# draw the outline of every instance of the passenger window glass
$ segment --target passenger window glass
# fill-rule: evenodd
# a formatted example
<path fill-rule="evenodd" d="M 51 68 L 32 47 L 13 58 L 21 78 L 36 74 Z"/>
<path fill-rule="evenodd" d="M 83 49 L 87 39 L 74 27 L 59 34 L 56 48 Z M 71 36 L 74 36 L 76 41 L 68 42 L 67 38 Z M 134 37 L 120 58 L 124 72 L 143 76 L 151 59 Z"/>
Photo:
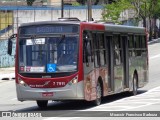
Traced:
<path fill-rule="evenodd" d="M 142 48 L 146 48 L 146 37 L 144 36 L 142 36 Z"/>
<path fill-rule="evenodd" d="M 129 45 L 129 48 L 134 48 L 134 45 L 133 36 L 129 36 L 128 45 L 129 43 L 128 47 Z"/>
<path fill-rule="evenodd" d="M 139 36 L 135 36 L 135 48 L 140 48 L 140 41 Z"/>
<path fill-rule="evenodd" d="M 94 61 L 92 60 L 93 58 L 92 50 L 93 52 L 92 47 L 92 35 L 90 31 L 84 31 L 83 34 L 83 62 L 88 64 L 89 63 Z"/>

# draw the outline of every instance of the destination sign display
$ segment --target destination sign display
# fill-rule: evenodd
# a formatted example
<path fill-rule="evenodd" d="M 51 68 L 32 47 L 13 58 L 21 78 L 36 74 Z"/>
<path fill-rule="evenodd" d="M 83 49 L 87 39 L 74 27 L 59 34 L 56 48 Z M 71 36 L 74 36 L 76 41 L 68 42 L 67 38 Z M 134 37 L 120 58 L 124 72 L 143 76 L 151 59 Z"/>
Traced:
<path fill-rule="evenodd" d="M 74 25 L 40 25 L 36 26 L 29 26 L 20 28 L 20 35 L 31 35 L 35 34 L 33 35 L 40 34 L 48 34 L 63 33 L 78 33 L 79 29 L 78 26 Z"/>

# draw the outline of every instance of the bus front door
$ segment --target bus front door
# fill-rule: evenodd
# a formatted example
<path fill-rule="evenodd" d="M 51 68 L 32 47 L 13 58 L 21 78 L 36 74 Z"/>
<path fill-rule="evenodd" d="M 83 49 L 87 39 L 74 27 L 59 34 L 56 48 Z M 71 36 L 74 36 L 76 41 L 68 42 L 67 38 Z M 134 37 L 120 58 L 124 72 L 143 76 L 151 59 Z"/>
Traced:
<path fill-rule="evenodd" d="M 123 66 L 124 76 L 123 87 L 124 89 L 129 87 L 129 60 L 128 45 L 128 36 L 121 36 L 122 46 L 123 61 Z"/>
<path fill-rule="evenodd" d="M 107 53 L 106 51 L 107 56 L 106 54 L 107 62 L 108 76 L 108 92 L 110 92 L 114 91 L 114 71 L 113 66 L 114 68 L 113 63 L 113 56 L 112 52 L 113 54 L 112 50 L 113 52 L 112 41 L 113 43 L 112 38 L 114 37 L 110 36 L 106 36 L 106 45 Z"/>

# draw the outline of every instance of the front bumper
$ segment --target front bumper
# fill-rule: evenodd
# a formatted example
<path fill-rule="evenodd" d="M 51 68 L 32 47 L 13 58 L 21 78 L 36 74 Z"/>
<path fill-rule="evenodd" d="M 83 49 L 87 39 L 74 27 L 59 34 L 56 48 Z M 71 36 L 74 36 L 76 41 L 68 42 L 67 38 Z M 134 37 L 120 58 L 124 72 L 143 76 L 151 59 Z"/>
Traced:
<path fill-rule="evenodd" d="M 75 84 L 69 85 L 68 84 L 64 87 L 56 88 L 32 88 L 28 86 L 26 87 L 19 84 L 16 84 L 17 96 L 17 97 L 19 101 L 34 100 L 83 100 L 84 98 L 84 92 L 83 85 L 83 81 L 79 82 Z M 45 96 L 45 98 L 42 94 L 45 93 L 53 93 L 53 95 L 49 96 Z"/>

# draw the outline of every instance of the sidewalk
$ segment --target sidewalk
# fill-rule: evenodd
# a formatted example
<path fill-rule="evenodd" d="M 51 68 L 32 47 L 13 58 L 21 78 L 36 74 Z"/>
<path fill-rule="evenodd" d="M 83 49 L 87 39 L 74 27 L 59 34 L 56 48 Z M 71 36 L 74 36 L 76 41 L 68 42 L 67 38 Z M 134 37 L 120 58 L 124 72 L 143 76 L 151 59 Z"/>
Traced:
<path fill-rule="evenodd" d="M 152 41 L 149 41 L 148 44 L 149 45 L 160 42 L 160 38 L 156 39 L 152 39 Z"/>
<path fill-rule="evenodd" d="M 0 82 L 7 80 L 10 80 L 15 79 L 15 67 L 10 67 L 8 68 L 0 68 Z"/>

